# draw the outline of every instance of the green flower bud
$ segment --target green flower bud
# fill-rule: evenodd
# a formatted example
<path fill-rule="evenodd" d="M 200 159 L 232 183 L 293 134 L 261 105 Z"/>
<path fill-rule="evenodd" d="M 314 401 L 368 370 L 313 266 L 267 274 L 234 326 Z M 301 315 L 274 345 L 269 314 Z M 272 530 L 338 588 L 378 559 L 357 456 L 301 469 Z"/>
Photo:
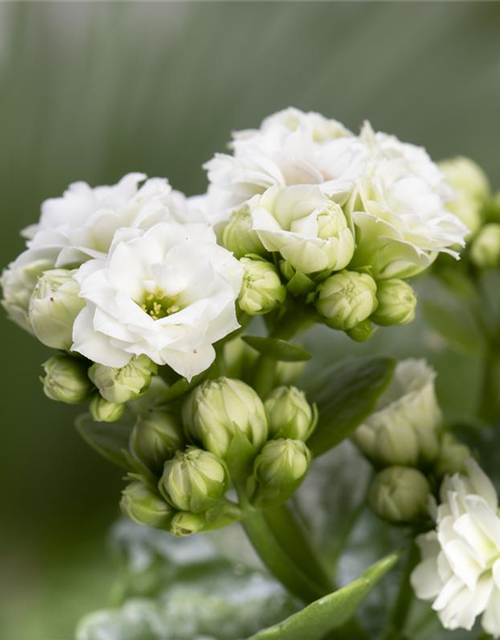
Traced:
<path fill-rule="evenodd" d="M 469 230 L 469 234 L 465 237 L 468 239 L 477 232 L 481 225 L 483 220 L 482 212 L 484 203 L 476 198 L 471 196 L 465 192 L 460 191 L 456 193 L 456 197 L 451 201 L 446 204 L 446 208 L 452 213 L 456 215 L 467 227 Z"/>
<path fill-rule="evenodd" d="M 74 272 L 63 269 L 52 269 L 44 272 L 38 280 L 30 299 L 29 310 L 29 316 L 31 328 L 38 339 L 47 346 L 58 349 L 69 350 L 72 344 L 72 335 L 74 320 L 85 304 L 83 299 L 78 297 L 79 291 L 79 285 L 73 277 Z"/>
<path fill-rule="evenodd" d="M 335 329 L 347 331 L 354 328 L 358 324 L 368 318 L 375 310 L 377 306 L 377 300 L 376 296 L 377 286 L 372 277 L 366 274 L 345 270 L 328 277 L 318 288 L 318 297 L 316 301 L 316 307 L 320 315 L 324 318 L 327 325 Z"/>
<path fill-rule="evenodd" d="M 44 393 L 51 399 L 69 404 L 77 404 L 83 402 L 90 394 L 92 390 L 92 386 L 87 375 L 87 367 L 84 361 L 79 360 L 70 356 L 60 355 L 52 357 L 43 364 L 45 375 L 41 380 L 44 386 Z"/>
<path fill-rule="evenodd" d="M 128 364 L 121 368 L 114 368 L 95 363 L 89 369 L 88 375 L 99 391 L 102 397 L 110 402 L 117 403 L 125 403 L 136 399 L 147 390 L 151 381 L 151 376 L 157 372 L 157 365 L 144 355 L 140 355 L 132 358 Z"/>
<path fill-rule="evenodd" d="M 168 502 L 181 511 L 189 511 L 195 513 L 202 513 L 215 506 L 222 498 L 229 486 L 230 480 L 227 468 L 224 462 L 212 453 L 193 447 L 189 447 L 183 452 L 177 451 L 174 458 L 165 463 L 163 474 L 159 483 L 159 490 Z"/>
<path fill-rule="evenodd" d="M 500 263 L 500 224 L 493 223 L 489 223 L 482 228 L 474 240 L 471 247 L 470 256 L 472 261 L 478 268 L 483 269 L 498 267 Z"/>
<path fill-rule="evenodd" d="M 392 466 L 376 474 L 369 492 L 368 500 L 374 512 L 382 518 L 394 523 L 412 523 L 426 516 L 428 500 L 430 495 L 430 486 L 425 476 L 419 470 L 400 466 Z"/>
<path fill-rule="evenodd" d="M 283 303 L 286 297 L 286 288 L 281 282 L 278 272 L 275 266 L 269 262 L 261 259 L 254 259 L 246 257 L 239 260 L 244 268 L 244 273 L 242 287 L 238 299 L 238 304 L 243 311 L 252 316 L 264 314 L 270 312 L 278 305 Z"/>
<path fill-rule="evenodd" d="M 216 380 L 207 380 L 200 385 L 189 395 L 182 408 L 183 423 L 187 435 L 196 442 L 201 443 L 205 449 L 220 457 L 225 459 L 228 455 L 232 443 L 237 434 L 242 435 L 255 451 L 259 450 L 268 437 L 268 425 L 264 405 L 256 392 L 248 385 L 241 381 L 228 378 L 220 378 Z"/>
<path fill-rule="evenodd" d="M 282 386 L 273 390 L 266 400 L 265 405 L 269 423 L 269 430 L 271 438 L 288 438 L 306 441 L 313 431 L 317 422 L 317 410 L 308 403 L 304 393 L 295 387 L 291 386 Z"/>
<path fill-rule="evenodd" d="M 300 378 L 305 368 L 305 362 L 294 362 L 278 361 L 275 372 L 275 383 L 279 385 L 290 385 L 296 382 Z"/>
<path fill-rule="evenodd" d="M 287 281 L 287 290 L 294 295 L 298 296 L 301 295 L 305 295 L 314 291 L 317 285 L 317 279 L 321 279 L 320 276 L 322 274 L 317 274 L 314 279 L 311 277 L 297 270 L 286 260 L 280 260 L 279 267 L 280 265 L 280 270 L 283 276 Z"/>
<path fill-rule="evenodd" d="M 469 158 L 463 157 L 457 157 L 439 162 L 439 167 L 449 184 L 458 192 L 462 192 L 473 198 L 480 200 L 484 200 L 489 196 L 490 190 L 490 186 L 487 176 L 480 166 Z"/>
<path fill-rule="evenodd" d="M 154 472 L 161 473 L 165 462 L 174 455 L 177 450 L 185 448 L 185 441 L 179 419 L 173 415 L 161 410 L 153 410 L 145 417 L 139 419 L 132 432 L 130 439 L 130 450 L 133 456 Z"/>
<path fill-rule="evenodd" d="M 161 529 L 168 529 L 176 511 L 162 499 L 160 495 L 149 487 L 142 481 L 137 480 L 132 482 L 123 490 L 120 505 L 122 512 L 136 523 Z"/>
<path fill-rule="evenodd" d="M 409 359 L 398 364 L 389 386 L 379 399 L 375 410 L 355 432 L 353 436 L 354 442 L 365 455 L 376 464 L 409 466 L 432 462 L 438 454 L 438 431 L 442 417 L 436 398 L 434 386 L 435 373 L 424 360 Z"/>
<path fill-rule="evenodd" d="M 286 439 L 276 439 L 266 443 L 254 463 L 254 479 L 256 487 L 252 500 L 255 506 L 261 507 L 266 505 L 277 504 L 286 500 L 296 491 L 306 476 L 311 460 L 311 453 L 302 440 Z"/>
<path fill-rule="evenodd" d="M 97 394 L 93 396 L 93 397 L 89 405 L 89 410 L 94 421 L 99 422 L 115 422 L 121 418 L 125 410 L 125 404 L 120 404 L 109 402 Z"/>
<path fill-rule="evenodd" d="M 452 434 L 447 433 L 442 436 L 439 454 L 434 464 L 434 469 L 439 478 L 448 475 L 453 475 L 457 473 L 467 474 L 466 463 L 467 459 L 471 457 L 471 452 L 469 447 L 457 441 Z"/>
<path fill-rule="evenodd" d="M 357 342 L 364 342 L 371 339 L 377 328 L 373 324 L 370 320 L 367 319 L 361 322 L 351 329 L 345 333 L 353 340 Z"/>
<path fill-rule="evenodd" d="M 170 525 L 170 533 L 178 537 L 182 537 L 202 531 L 206 524 L 204 516 L 201 514 L 186 512 L 180 512 L 174 516 Z"/>
<path fill-rule="evenodd" d="M 404 325 L 409 323 L 415 318 L 415 309 L 417 301 L 415 292 L 411 286 L 404 281 L 399 279 L 390 279 L 379 282 L 377 286 L 377 295 L 378 305 L 376 311 L 372 314 L 371 318 L 375 323 L 383 326 L 396 325 Z"/>
<path fill-rule="evenodd" d="M 222 231 L 222 243 L 225 248 L 234 253 L 235 257 L 239 259 L 248 254 L 266 255 L 266 251 L 256 232 L 252 230 L 252 221 L 250 213 L 247 207 L 241 209 L 233 212 L 229 220 Z"/>

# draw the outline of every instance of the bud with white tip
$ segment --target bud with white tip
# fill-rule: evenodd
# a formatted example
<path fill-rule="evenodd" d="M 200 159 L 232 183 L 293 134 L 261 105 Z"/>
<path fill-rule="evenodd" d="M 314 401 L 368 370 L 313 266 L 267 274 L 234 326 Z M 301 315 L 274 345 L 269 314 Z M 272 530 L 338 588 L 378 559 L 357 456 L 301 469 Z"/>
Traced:
<path fill-rule="evenodd" d="M 136 399 L 148 389 L 152 375 L 156 374 L 157 370 L 157 365 L 144 355 L 133 357 L 128 364 L 121 368 L 114 368 L 95 363 L 89 368 L 89 377 L 98 389 L 101 396 L 110 402 L 117 403 L 125 403 Z"/>
<path fill-rule="evenodd" d="M 180 420 L 174 415 L 162 410 L 153 410 L 146 416 L 138 419 L 130 438 L 130 451 L 134 457 L 154 472 L 161 473 L 165 462 L 173 456 L 177 450 L 184 448 L 185 442 Z"/>
<path fill-rule="evenodd" d="M 390 522 L 404 524 L 412 523 L 424 518 L 427 514 L 428 501 L 431 493 L 430 486 L 425 476 L 419 471 L 415 469 L 401 466 L 391 466 L 376 474 L 370 489 L 368 497 L 369 503 L 377 515 Z"/>
<path fill-rule="evenodd" d="M 273 390 L 264 402 L 269 422 L 269 430 L 271 438 L 288 438 L 306 441 L 313 431 L 317 423 L 317 411 L 316 407 L 309 404 L 304 393 L 295 387 L 291 386 L 282 386 Z"/>
<path fill-rule="evenodd" d="M 278 272 L 275 266 L 266 260 L 247 257 L 241 259 L 240 262 L 244 268 L 244 272 L 242 286 L 238 299 L 238 304 L 242 310 L 252 316 L 264 314 L 270 312 L 278 305 L 283 303 L 286 297 L 286 288 L 281 282 Z"/>
<path fill-rule="evenodd" d="M 52 357 L 43 364 L 45 375 L 41 380 L 43 382 L 44 392 L 50 399 L 69 404 L 76 404 L 84 402 L 90 394 L 92 390 L 92 385 L 87 375 L 87 367 L 84 361 L 69 356 L 61 355 L 57 355 Z"/>
<path fill-rule="evenodd" d="M 230 218 L 222 230 L 222 245 L 231 252 L 239 259 L 248 254 L 266 255 L 266 251 L 256 232 L 252 230 L 252 221 L 248 206 L 233 212 Z"/>
<path fill-rule="evenodd" d="M 372 314 L 371 320 L 380 326 L 403 325 L 410 323 L 415 318 L 415 310 L 417 301 L 415 292 L 409 284 L 400 279 L 389 279 L 384 281 L 379 282 L 377 286 L 377 297 L 378 305 L 376 311 Z"/>
<path fill-rule="evenodd" d="M 135 480 L 128 485 L 123 491 L 120 503 L 120 507 L 123 513 L 138 524 L 157 528 L 167 530 L 169 529 L 172 519 L 176 512 L 160 495 L 141 480 Z"/>
<path fill-rule="evenodd" d="M 99 422 L 115 422 L 121 418 L 125 410 L 125 404 L 112 403 L 106 400 L 96 393 L 89 404 L 89 410 L 94 421 Z"/>
<path fill-rule="evenodd" d="M 490 188 L 488 177 L 480 166 L 476 162 L 466 157 L 460 156 L 440 162 L 438 166 L 449 184 L 459 193 L 461 192 L 480 201 L 484 201 L 489 196 Z"/>

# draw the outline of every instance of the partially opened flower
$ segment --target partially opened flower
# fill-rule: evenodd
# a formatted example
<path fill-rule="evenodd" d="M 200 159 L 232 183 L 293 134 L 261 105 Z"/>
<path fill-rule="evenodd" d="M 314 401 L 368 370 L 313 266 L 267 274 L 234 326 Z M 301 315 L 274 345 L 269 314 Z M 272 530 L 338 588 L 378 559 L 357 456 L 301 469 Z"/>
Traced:
<path fill-rule="evenodd" d="M 472 629 L 477 617 L 482 615 L 481 623 L 484 630 L 495 638 L 500 638 L 500 520 L 497 494 L 491 482 L 473 459 L 467 461 L 467 475 L 458 474 L 446 478 L 441 487 L 441 501 L 435 513 L 436 529 L 417 538 L 422 554 L 422 561 L 413 572 L 411 582 L 417 596 L 422 599 L 433 601 L 432 607 L 437 613 L 444 627 L 448 629 Z"/>
<path fill-rule="evenodd" d="M 147 355 L 152 361 L 160 365 L 168 365 L 188 379 L 208 368 L 215 358 L 215 351 L 212 345 L 238 327 L 235 311 L 235 302 L 241 286 L 242 268 L 238 261 L 225 249 L 217 245 L 213 231 L 204 224 L 183 225 L 173 222 L 159 224 L 146 231 L 135 229 L 122 229 L 117 232 L 107 257 L 92 260 L 81 266 L 75 277 L 81 286 L 80 294 L 87 304 L 75 320 L 72 349 L 98 363 L 113 368 L 124 367 L 133 356 Z"/>

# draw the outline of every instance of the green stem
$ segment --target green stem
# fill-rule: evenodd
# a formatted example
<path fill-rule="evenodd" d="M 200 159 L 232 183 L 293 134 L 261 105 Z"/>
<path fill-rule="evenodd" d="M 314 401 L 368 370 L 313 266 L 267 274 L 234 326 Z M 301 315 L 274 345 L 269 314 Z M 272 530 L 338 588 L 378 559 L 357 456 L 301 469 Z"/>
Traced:
<path fill-rule="evenodd" d="M 479 418 L 488 423 L 493 423 L 498 414 L 498 392 L 497 362 L 492 356 L 486 356 L 483 365 L 483 376 L 481 392 L 477 414 Z"/>
<path fill-rule="evenodd" d="M 413 590 L 410 583 L 410 577 L 413 570 L 419 559 L 419 552 L 418 548 L 414 542 L 412 542 L 407 554 L 407 558 L 401 576 L 399 590 L 394 605 L 387 630 L 382 640 L 397 640 L 402 637 L 408 616 L 410 612 L 413 599 Z"/>

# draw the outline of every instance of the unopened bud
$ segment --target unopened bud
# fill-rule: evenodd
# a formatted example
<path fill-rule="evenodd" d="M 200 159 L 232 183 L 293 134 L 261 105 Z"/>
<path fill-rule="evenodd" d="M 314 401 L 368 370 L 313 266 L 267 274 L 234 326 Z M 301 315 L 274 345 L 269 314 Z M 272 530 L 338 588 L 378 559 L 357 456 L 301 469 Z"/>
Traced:
<path fill-rule="evenodd" d="M 109 367 L 99 364 L 94 364 L 90 367 L 88 375 L 99 391 L 102 397 L 110 402 L 117 403 L 125 403 L 136 399 L 147 390 L 151 381 L 151 376 L 157 372 L 157 365 L 144 355 L 140 355 L 132 358 L 128 364 L 121 368 L 115 368 Z"/>
<path fill-rule="evenodd" d="M 136 523 L 161 529 L 168 529 L 175 513 L 175 511 L 161 496 L 142 481 L 137 480 L 132 482 L 123 490 L 120 505 L 122 512 Z"/>
<path fill-rule="evenodd" d="M 222 231 L 222 243 L 225 248 L 234 253 L 235 257 L 239 259 L 248 254 L 266 255 L 266 251 L 259 238 L 256 232 L 252 230 L 252 221 L 249 209 L 245 207 L 241 209 L 233 212 L 229 220 Z"/>
<path fill-rule="evenodd" d="M 185 441 L 179 419 L 174 415 L 161 410 L 153 410 L 145 417 L 139 418 L 132 432 L 130 440 L 130 450 L 133 456 L 154 472 L 159 473 L 163 470 L 164 463 L 174 455 L 176 451 L 184 447 Z"/>
<path fill-rule="evenodd" d="M 439 454 L 434 464 L 434 469 L 439 478 L 448 475 L 453 475 L 457 473 L 466 474 L 467 472 L 466 461 L 472 456 L 469 447 L 457 441 L 452 434 L 447 433 L 442 436 Z"/>
<path fill-rule="evenodd" d="M 367 319 L 359 323 L 354 327 L 345 333 L 353 340 L 357 342 L 364 342 L 371 339 L 377 328 L 373 324 L 370 320 Z"/>
<path fill-rule="evenodd" d="M 395 325 L 404 325 L 409 323 L 414 319 L 417 300 L 416 295 L 412 287 L 404 281 L 399 279 L 389 279 L 384 281 L 379 282 L 377 288 L 377 295 L 378 305 L 376 311 L 372 314 L 371 318 L 376 324 L 384 326 Z"/>
<path fill-rule="evenodd" d="M 488 197 L 490 192 L 490 187 L 488 179 L 484 171 L 477 163 L 466 157 L 458 157 L 439 162 L 439 167 L 449 184 L 458 192 L 462 192 L 473 198 L 482 201 Z"/>
<path fill-rule="evenodd" d="M 185 451 L 176 453 L 174 458 L 165 463 L 163 474 L 159 483 L 160 491 L 167 501 L 179 510 L 200 513 L 204 512 L 215 506 L 221 499 L 227 490 L 230 482 L 228 471 L 223 461 L 211 453 L 194 447 L 188 447 Z"/>
<path fill-rule="evenodd" d="M 226 458 L 230 451 L 231 444 L 236 436 L 243 437 L 257 452 L 267 439 L 268 435 L 268 426 L 265 408 L 258 394 L 248 385 L 241 381 L 227 378 L 205 381 L 192 392 L 184 403 L 182 410 L 183 423 L 187 435 L 195 442 L 201 443 L 205 449 L 222 458 Z"/>
<path fill-rule="evenodd" d="M 121 418 L 125 410 L 125 404 L 119 404 L 110 402 L 101 397 L 100 395 L 96 394 L 92 399 L 89 405 L 89 410 L 94 421 L 99 422 L 115 422 Z"/>
<path fill-rule="evenodd" d="M 271 438 L 288 438 L 306 441 L 314 430 L 317 422 L 317 410 L 308 403 L 304 393 L 295 387 L 291 386 L 282 386 L 273 390 L 267 398 L 265 402 L 265 406 L 269 422 L 269 430 Z"/>
<path fill-rule="evenodd" d="M 352 329 L 361 322 L 368 318 L 375 310 L 377 306 L 377 300 L 376 295 L 377 285 L 371 276 L 353 271 L 342 271 L 327 278 L 318 288 L 318 297 L 316 303 L 316 307 L 319 313 L 324 319 L 327 325 L 335 329 L 347 331 Z"/>
<path fill-rule="evenodd" d="M 270 312 L 278 305 L 284 302 L 286 295 L 286 288 L 281 282 L 280 277 L 276 268 L 272 263 L 262 259 L 255 259 L 247 257 L 240 260 L 244 268 L 244 273 L 242 287 L 238 299 L 238 304 L 242 310 L 252 316 L 264 314 Z"/>
<path fill-rule="evenodd" d="M 184 537 L 201 531 L 204 529 L 206 522 L 203 514 L 192 513 L 188 512 L 178 512 L 173 518 L 170 525 L 170 533 L 178 537 Z"/>
<path fill-rule="evenodd" d="M 69 356 L 61 355 L 57 355 L 52 357 L 43 364 L 45 375 L 41 380 L 43 382 L 45 394 L 51 399 L 69 404 L 77 404 L 83 402 L 90 394 L 92 390 L 92 385 L 87 375 L 87 367 L 84 361 Z"/>
<path fill-rule="evenodd" d="M 84 300 L 78 296 L 79 292 L 79 285 L 73 277 L 74 272 L 63 269 L 52 269 L 44 272 L 37 282 L 30 299 L 29 310 L 29 317 L 32 330 L 38 339 L 45 345 L 56 349 L 69 350 L 72 344 L 72 337 L 73 325 L 76 317 L 84 306 Z"/>
<path fill-rule="evenodd" d="M 418 470 L 411 468 L 393 465 L 376 474 L 368 496 L 370 505 L 377 515 L 384 519 L 394 523 L 412 523 L 426 516 L 428 500 L 430 493 L 430 486 L 425 476 Z"/>
<path fill-rule="evenodd" d="M 489 223 L 482 228 L 472 243 L 470 255 L 472 262 L 480 269 L 494 268 L 500 265 L 500 224 L 494 223 Z"/>
<path fill-rule="evenodd" d="M 305 362 L 294 362 L 278 361 L 275 372 L 275 383 L 279 385 L 292 385 L 298 380 L 304 371 L 305 367 Z"/>

